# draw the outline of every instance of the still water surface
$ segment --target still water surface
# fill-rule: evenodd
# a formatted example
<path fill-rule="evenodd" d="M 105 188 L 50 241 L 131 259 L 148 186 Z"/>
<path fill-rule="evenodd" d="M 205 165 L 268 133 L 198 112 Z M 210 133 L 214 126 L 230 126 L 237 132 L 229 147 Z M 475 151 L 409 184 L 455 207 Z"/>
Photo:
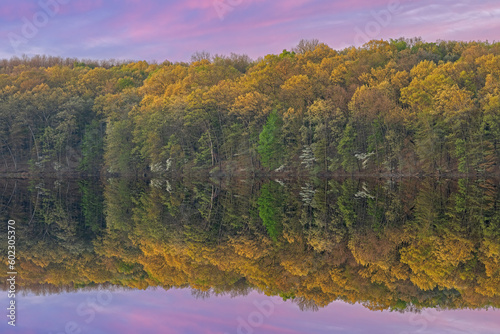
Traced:
<path fill-rule="evenodd" d="M 305 180 L 241 180 L 230 182 L 210 180 L 186 181 L 109 179 L 105 180 L 4 180 L 1 185 L 1 219 L 16 221 L 17 316 L 15 329 L 7 325 L 6 316 L 0 326 L 1 333 L 365 333 L 500 333 L 500 192 L 498 180 L 447 180 L 427 179 L 383 180 L 365 179 Z M 1 272 L 3 283 L 0 301 L 5 313 L 9 302 L 6 269 Z M 7 249 L 7 238 L 2 238 L 2 248 Z M 7 235 L 7 225 L 1 227 L 3 236 Z"/>

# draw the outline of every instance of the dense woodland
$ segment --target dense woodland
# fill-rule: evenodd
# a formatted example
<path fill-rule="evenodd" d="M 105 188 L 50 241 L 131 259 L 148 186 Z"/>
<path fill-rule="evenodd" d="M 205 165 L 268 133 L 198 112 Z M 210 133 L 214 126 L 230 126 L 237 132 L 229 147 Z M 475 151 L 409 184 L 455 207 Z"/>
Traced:
<path fill-rule="evenodd" d="M 130 175 L 149 173 L 182 173 L 198 171 L 226 174 L 278 171 L 305 171 L 309 173 L 422 174 L 487 174 L 500 173 L 500 43 L 443 41 L 428 43 L 417 38 L 370 42 L 360 48 L 349 48 L 337 51 L 315 40 L 303 41 L 294 49 L 253 61 L 244 55 L 212 56 L 206 53 L 196 53 L 190 63 L 97 62 L 39 56 L 31 58 L 3 60 L 0 65 L 0 170 L 39 173 L 62 173 L 70 171 Z"/>
<path fill-rule="evenodd" d="M 113 178 L 104 184 L 82 181 L 75 183 L 47 179 L 31 182 L 8 180 L 0 184 L 0 220 L 16 219 L 18 286 L 20 290 L 44 293 L 111 285 L 139 289 L 150 287 L 173 288 L 193 288 L 196 295 L 204 297 L 217 293 L 245 294 L 254 289 L 292 300 L 307 309 L 322 307 L 335 300 L 363 303 L 367 308 L 412 311 L 425 307 L 448 309 L 500 307 L 500 190 L 497 180 L 474 181 L 466 179 L 454 181 L 433 178 L 419 179 L 408 178 L 401 183 L 347 178 L 334 180 L 314 179 L 302 182 L 272 181 L 244 182 L 233 179 L 231 184 L 212 184 L 205 181 L 186 183 L 167 181 L 162 178 L 134 181 L 127 178 Z M 0 247 L 8 242 L 3 238 Z"/>

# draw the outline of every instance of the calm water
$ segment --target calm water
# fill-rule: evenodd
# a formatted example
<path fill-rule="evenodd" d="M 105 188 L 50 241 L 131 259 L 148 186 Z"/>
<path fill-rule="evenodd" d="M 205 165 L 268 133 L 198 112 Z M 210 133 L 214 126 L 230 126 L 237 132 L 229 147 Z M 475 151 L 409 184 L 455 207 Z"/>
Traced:
<path fill-rule="evenodd" d="M 7 315 L 9 305 L 8 262 L 4 254 L 0 300 L 4 314 L 0 333 L 384 333 L 500 333 L 500 195 L 499 180 L 377 179 L 293 180 L 239 180 L 225 183 L 212 180 L 169 181 L 162 179 L 142 180 L 110 179 L 103 182 L 87 180 L 47 180 L 5 180 L 0 183 L 2 230 L 1 247 L 7 255 L 8 220 L 16 220 L 16 327 L 9 326 Z"/>

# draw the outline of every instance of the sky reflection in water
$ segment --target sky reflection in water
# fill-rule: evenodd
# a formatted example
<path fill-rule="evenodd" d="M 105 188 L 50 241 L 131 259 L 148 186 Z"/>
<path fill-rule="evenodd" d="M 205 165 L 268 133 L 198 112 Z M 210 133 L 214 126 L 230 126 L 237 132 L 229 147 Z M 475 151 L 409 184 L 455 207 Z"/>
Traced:
<path fill-rule="evenodd" d="M 256 292 L 237 297 L 223 296 L 198 299 L 194 297 L 189 289 L 184 289 L 165 291 L 161 289 L 149 289 L 145 291 L 135 290 L 119 290 L 111 292 L 112 296 L 111 302 L 103 308 L 97 301 L 92 307 L 92 302 L 97 300 L 98 291 L 89 291 L 41 296 L 30 294 L 18 297 L 18 326 L 13 330 L 4 320 L 0 328 L 1 333 L 46 334 L 75 333 L 91 333 L 95 334 L 114 333 L 164 333 L 183 334 L 200 333 L 204 334 L 261 333 L 346 333 L 401 334 L 424 333 L 490 334 L 500 333 L 499 310 L 489 310 L 425 311 L 421 314 L 371 311 L 358 304 L 352 305 L 342 302 L 334 302 L 316 312 L 300 310 L 298 306 L 290 302 L 284 302 L 278 297 L 269 297 Z M 271 310 L 269 317 L 262 313 L 254 304 L 265 305 L 264 312 Z M 1 304 L 6 305 L 7 299 L 2 295 Z M 273 302 L 274 311 L 268 306 Z M 99 300 L 106 300 L 103 294 Z M 94 309 L 96 317 L 91 317 Z"/>

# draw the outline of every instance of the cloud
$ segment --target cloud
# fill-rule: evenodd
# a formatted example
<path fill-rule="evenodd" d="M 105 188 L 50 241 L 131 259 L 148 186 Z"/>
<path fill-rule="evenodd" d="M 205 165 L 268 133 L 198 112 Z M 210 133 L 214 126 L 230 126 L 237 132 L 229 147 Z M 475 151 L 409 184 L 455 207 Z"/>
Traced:
<path fill-rule="evenodd" d="M 58 51 L 61 56 L 103 58 L 116 58 L 156 60 L 188 60 L 191 54 L 198 50 L 207 50 L 213 53 L 246 53 L 255 58 L 293 47 L 303 38 L 317 38 L 335 48 L 355 44 L 357 31 L 365 31 L 369 25 L 377 23 L 376 13 L 386 12 L 390 3 L 397 0 L 360 0 L 351 2 L 336 0 L 210 0 L 206 1 L 192 0 L 177 1 L 143 0 L 95 0 L 79 1 L 73 0 L 66 5 L 62 5 L 57 15 L 30 40 L 24 51 L 29 54 L 35 50 Z M 400 0 L 401 11 L 391 14 L 390 22 L 369 36 L 378 39 L 421 36 L 425 40 L 433 41 L 437 39 L 482 40 L 498 38 L 500 2 L 491 0 L 432 1 L 428 0 Z M 7 36 L 8 31 L 20 33 L 23 24 L 22 17 L 31 17 L 40 8 L 35 1 L 19 0 L 0 7 L 0 19 L 4 28 L 0 35 L 4 42 L 0 46 L 0 55 L 13 55 Z M 222 15 L 216 5 L 224 4 Z"/>

